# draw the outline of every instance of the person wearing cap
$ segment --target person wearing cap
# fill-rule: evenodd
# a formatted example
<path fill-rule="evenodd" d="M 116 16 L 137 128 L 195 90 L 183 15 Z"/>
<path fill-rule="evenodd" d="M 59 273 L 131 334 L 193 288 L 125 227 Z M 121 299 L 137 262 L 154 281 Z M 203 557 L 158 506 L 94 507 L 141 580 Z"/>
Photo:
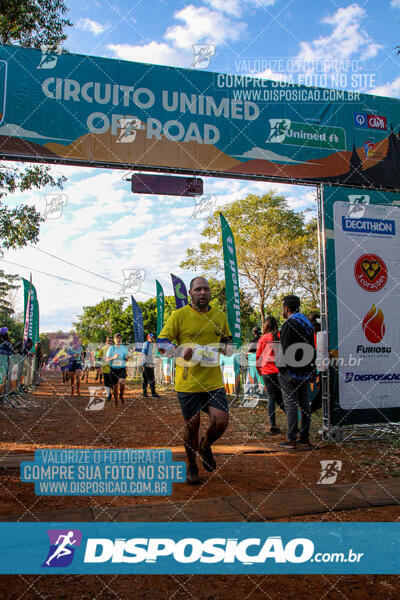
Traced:
<path fill-rule="evenodd" d="M 252 329 L 253 337 L 249 344 L 248 348 L 248 352 L 255 353 L 257 352 L 257 347 L 258 341 L 261 337 L 261 330 L 259 326 L 257 326 Z"/>
<path fill-rule="evenodd" d="M 142 357 L 143 379 L 143 396 L 146 397 L 148 396 L 147 391 L 147 386 L 149 385 L 151 392 L 152 398 L 157 398 L 161 397 L 157 393 L 155 387 L 154 362 L 154 349 L 155 337 L 153 333 L 148 333 L 147 339 L 143 344 L 141 353 Z"/>

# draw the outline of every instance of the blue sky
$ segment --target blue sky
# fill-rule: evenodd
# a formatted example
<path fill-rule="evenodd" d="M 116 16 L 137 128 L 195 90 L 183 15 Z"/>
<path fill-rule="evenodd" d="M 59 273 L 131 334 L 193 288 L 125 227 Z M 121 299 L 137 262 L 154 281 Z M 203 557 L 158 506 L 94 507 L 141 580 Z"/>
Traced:
<path fill-rule="evenodd" d="M 193 44 L 215 44 L 215 53 L 207 69 L 227 73 L 251 73 L 274 79 L 292 77 L 296 84 L 304 73 L 303 65 L 307 60 L 313 85 L 330 86 L 335 69 L 333 61 L 353 60 L 342 81 L 343 88 L 400 98 L 400 60 L 393 48 L 400 43 L 400 0 L 374 0 L 369 2 L 277 0 L 207 0 L 189 3 L 161 0 L 134 2 L 65 0 L 74 26 L 69 30 L 65 46 L 70 52 L 189 68 L 193 59 Z M 195 200 L 132 194 L 123 172 L 71 167 L 54 167 L 54 173 L 64 173 L 69 179 L 63 192 L 65 205 L 60 218 L 47 220 L 42 227 L 38 248 L 87 270 L 68 265 L 31 247 L 5 253 L 3 266 L 6 271 L 27 277 L 31 268 L 41 307 L 41 331 L 68 329 L 84 305 L 94 304 L 102 298 L 119 298 L 124 270 L 142 269 L 145 278 L 135 298 L 144 300 L 155 293 L 155 278 L 159 279 L 168 295 L 172 292 L 169 274 L 173 272 L 188 282 L 194 274 L 178 268 L 187 248 L 198 245 L 205 222 L 195 213 Z M 312 188 L 245 181 L 205 178 L 205 194 L 210 195 L 213 208 L 222 208 L 228 202 L 251 193 L 261 193 L 273 189 L 286 195 L 291 206 L 299 210 L 316 207 Z M 22 202 L 35 205 L 43 214 L 46 206 L 45 194 L 53 193 L 50 189 L 10 197 L 6 203 L 11 206 Z M 16 308 L 21 307 L 21 291 Z M 66 282 L 59 277 L 80 283 Z"/>

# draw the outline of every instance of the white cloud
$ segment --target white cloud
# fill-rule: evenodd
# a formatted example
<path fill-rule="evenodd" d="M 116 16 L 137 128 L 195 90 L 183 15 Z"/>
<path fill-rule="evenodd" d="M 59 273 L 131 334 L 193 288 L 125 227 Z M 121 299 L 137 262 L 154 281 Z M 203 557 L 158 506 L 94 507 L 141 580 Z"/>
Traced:
<path fill-rule="evenodd" d="M 241 0 L 206 0 L 206 3 L 214 9 L 218 11 L 224 12 L 228 14 L 236 17 L 240 16 L 242 11 L 241 8 L 241 4 L 242 4 Z"/>
<path fill-rule="evenodd" d="M 280 72 L 276 72 L 269 68 L 268 68 L 264 70 L 264 71 L 252 74 L 251 73 L 252 76 L 266 79 L 276 81 L 281 81 L 283 82 L 288 81 L 288 76 L 286 73 Z"/>
<path fill-rule="evenodd" d="M 171 66 L 188 66 L 190 61 L 191 55 L 176 49 L 163 42 L 159 43 L 154 41 L 150 43 L 142 46 L 135 46 L 127 44 L 110 44 L 106 47 L 112 52 L 114 57 L 119 58 L 124 60 Z"/>
<path fill-rule="evenodd" d="M 88 31 L 95 35 L 95 36 L 99 35 L 108 29 L 110 25 L 104 25 L 90 19 L 86 18 L 81 18 L 77 24 L 77 28 L 84 31 Z"/>
<path fill-rule="evenodd" d="M 322 60 L 331 61 L 335 59 L 343 59 L 358 56 L 361 61 L 376 56 L 381 46 L 373 41 L 371 37 L 361 28 L 361 22 L 365 15 L 365 10 L 356 3 L 354 3 L 346 7 L 338 9 L 335 13 L 324 18 L 321 22 L 333 26 L 331 34 L 326 37 L 322 36 L 310 42 L 303 41 L 300 45 L 300 51 L 297 58 L 306 61 L 313 61 Z"/>
<path fill-rule="evenodd" d="M 231 19 L 223 14 L 223 11 L 234 17 L 240 16 L 240 0 L 235 0 L 210 0 L 210 4 L 215 5 L 216 11 L 203 6 L 197 8 L 191 4 L 174 13 L 174 18 L 183 24 L 169 26 L 164 35 L 165 42 L 152 41 L 144 45 L 118 44 L 110 44 L 106 46 L 114 57 L 125 60 L 180 67 L 188 67 L 193 59 L 193 45 L 200 43 L 211 43 L 216 45 L 238 40 L 246 27 L 245 23 Z M 254 4 L 263 0 L 248 0 Z M 275 0 L 265 0 L 263 4 L 267 3 Z"/>
<path fill-rule="evenodd" d="M 395 8 L 400 8 L 400 0 L 391 0 L 391 6 Z"/>
<path fill-rule="evenodd" d="M 176 25 L 168 28 L 165 35 L 165 39 L 170 40 L 175 47 L 185 49 L 191 49 L 192 45 L 200 42 L 209 43 L 222 44 L 228 41 L 236 41 L 240 36 L 246 25 L 240 22 L 234 22 L 217 11 L 212 11 L 205 7 L 197 7 L 189 5 L 174 14 L 174 17 L 184 23 L 183 25 Z"/>
<path fill-rule="evenodd" d="M 396 79 L 381 86 L 379 86 L 371 90 L 370 93 L 374 94 L 374 95 L 390 97 L 396 98 L 400 98 L 400 77 L 396 78 Z M 399 1 L 400 6 L 400 0 Z"/>
<path fill-rule="evenodd" d="M 237 17 L 241 15 L 246 4 L 255 6 L 257 8 L 261 8 L 271 6 L 275 3 L 275 0 L 206 0 L 207 4 L 208 4 L 214 9 L 228 14 Z"/>

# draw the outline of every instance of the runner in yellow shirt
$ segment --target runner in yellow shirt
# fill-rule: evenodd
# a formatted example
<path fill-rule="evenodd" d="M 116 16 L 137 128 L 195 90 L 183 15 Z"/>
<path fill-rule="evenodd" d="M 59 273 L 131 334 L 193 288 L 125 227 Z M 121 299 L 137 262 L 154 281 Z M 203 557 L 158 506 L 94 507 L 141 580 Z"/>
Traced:
<path fill-rule="evenodd" d="M 210 446 L 226 431 L 228 423 L 228 407 L 219 360 L 219 351 L 230 356 L 233 352 L 232 339 L 225 313 L 209 304 L 211 297 L 208 281 L 201 277 L 195 277 L 190 284 L 189 294 L 192 303 L 173 312 L 160 333 L 156 344 L 161 354 L 165 353 L 170 356 L 176 356 L 175 386 L 185 422 L 184 443 L 188 461 L 187 484 L 200 484 L 196 457 L 197 450 L 203 460 L 203 466 L 208 471 L 213 471 L 217 466 Z M 208 413 L 210 423 L 205 436 L 199 442 L 200 410 Z"/>

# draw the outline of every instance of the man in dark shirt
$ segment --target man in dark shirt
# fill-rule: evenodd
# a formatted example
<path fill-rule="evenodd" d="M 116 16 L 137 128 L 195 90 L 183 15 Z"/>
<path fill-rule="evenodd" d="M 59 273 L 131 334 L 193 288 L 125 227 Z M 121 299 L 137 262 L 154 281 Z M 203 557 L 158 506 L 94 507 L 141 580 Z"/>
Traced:
<path fill-rule="evenodd" d="M 286 450 L 307 449 L 313 449 L 309 437 L 311 414 L 308 396 L 308 385 L 314 371 L 315 352 L 314 329 L 307 317 L 299 312 L 300 300 L 296 295 L 285 296 L 282 305 L 282 315 L 286 320 L 282 327 L 280 334 L 281 350 L 280 355 L 276 361 L 279 371 L 279 382 L 281 387 L 287 419 L 287 441 L 280 444 L 281 448 Z M 297 441 L 298 425 L 298 406 L 301 410 L 301 422 L 299 438 Z"/>

